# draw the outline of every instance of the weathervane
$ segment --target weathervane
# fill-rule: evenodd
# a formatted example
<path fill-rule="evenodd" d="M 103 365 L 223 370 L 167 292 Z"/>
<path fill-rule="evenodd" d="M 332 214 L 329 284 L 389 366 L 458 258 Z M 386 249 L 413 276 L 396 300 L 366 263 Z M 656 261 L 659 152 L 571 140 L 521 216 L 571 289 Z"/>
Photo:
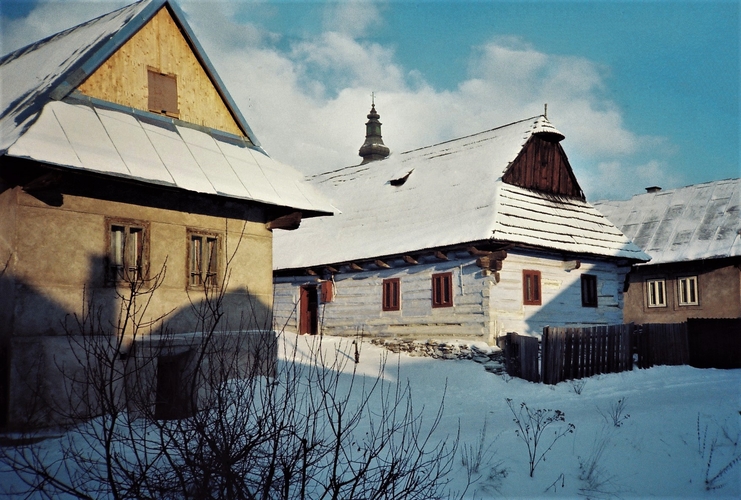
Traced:
<path fill-rule="evenodd" d="M 372 104 L 374 107 L 375 103 L 375 92 L 373 92 L 371 93 L 372 99 Z"/>

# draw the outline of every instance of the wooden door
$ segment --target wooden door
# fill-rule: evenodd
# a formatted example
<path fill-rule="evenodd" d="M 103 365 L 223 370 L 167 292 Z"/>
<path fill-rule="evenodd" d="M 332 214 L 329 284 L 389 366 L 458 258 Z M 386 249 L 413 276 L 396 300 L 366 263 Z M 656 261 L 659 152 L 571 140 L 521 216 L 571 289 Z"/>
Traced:
<path fill-rule="evenodd" d="M 299 334 L 315 335 L 318 331 L 318 302 L 317 287 L 314 285 L 301 286 L 300 301 Z"/>

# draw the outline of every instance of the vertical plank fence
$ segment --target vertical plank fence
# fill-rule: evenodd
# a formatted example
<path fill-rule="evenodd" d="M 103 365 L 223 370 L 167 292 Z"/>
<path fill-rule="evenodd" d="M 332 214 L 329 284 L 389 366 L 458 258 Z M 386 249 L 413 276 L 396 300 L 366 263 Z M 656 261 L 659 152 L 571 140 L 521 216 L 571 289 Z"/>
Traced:
<path fill-rule="evenodd" d="M 512 332 L 506 334 L 504 353 L 506 370 L 508 375 L 524 379 L 533 382 L 540 382 L 540 378 L 538 358 L 539 350 L 539 342 L 536 337 L 524 336 Z"/>
<path fill-rule="evenodd" d="M 732 319 L 687 319 L 687 331 L 689 354 L 689 365 L 700 368 L 741 368 L 741 317 Z"/>
<path fill-rule="evenodd" d="M 614 325 L 579 328 L 557 327 L 545 327 L 543 333 L 542 352 L 542 381 L 547 384 L 555 384 L 563 380 L 584 378 L 603 373 L 612 373 L 632 369 L 631 335 L 634 328 L 633 324 Z"/>
<path fill-rule="evenodd" d="M 642 325 L 637 329 L 634 339 L 634 348 L 638 358 L 637 364 L 641 368 L 649 368 L 656 365 L 683 365 L 689 363 L 689 350 L 687 334 L 687 323 L 661 324 L 648 323 Z"/>

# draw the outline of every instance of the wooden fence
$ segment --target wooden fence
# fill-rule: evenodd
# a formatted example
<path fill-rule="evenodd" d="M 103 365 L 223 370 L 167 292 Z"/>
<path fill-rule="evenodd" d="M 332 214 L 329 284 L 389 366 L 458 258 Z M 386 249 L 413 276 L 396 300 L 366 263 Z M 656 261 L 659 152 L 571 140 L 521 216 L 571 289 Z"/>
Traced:
<path fill-rule="evenodd" d="M 542 381 L 547 384 L 555 384 L 563 380 L 585 378 L 596 374 L 617 372 L 632 369 L 632 359 L 631 338 L 634 328 L 633 324 L 622 324 L 581 328 L 549 327 L 544 328 L 542 344 Z"/>
<path fill-rule="evenodd" d="M 741 368 L 741 318 L 731 319 L 690 319 L 686 323 L 633 325 L 629 324 L 589 327 L 548 327 L 544 328 L 539 354 L 537 339 L 508 332 L 505 344 L 505 363 L 508 374 L 531 381 L 541 381 L 547 384 L 555 384 L 564 380 L 584 378 L 597 374 L 618 372 L 632 369 L 634 363 L 642 369 L 657 365 L 689 365 L 702 368 Z"/>
<path fill-rule="evenodd" d="M 689 364 L 689 351 L 687 331 L 687 323 L 663 324 L 649 324 L 639 325 L 634 333 L 633 349 L 637 355 L 637 365 L 641 368 L 649 368 L 656 365 L 680 365 Z"/>
<path fill-rule="evenodd" d="M 507 333 L 505 340 L 504 353 L 506 370 L 508 375 L 524 379 L 533 382 L 540 382 L 540 377 L 538 360 L 539 348 L 539 338 L 519 335 L 516 333 Z"/>
<path fill-rule="evenodd" d="M 741 317 L 732 319 L 687 319 L 687 330 L 689 357 L 689 365 L 700 368 L 741 368 Z"/>

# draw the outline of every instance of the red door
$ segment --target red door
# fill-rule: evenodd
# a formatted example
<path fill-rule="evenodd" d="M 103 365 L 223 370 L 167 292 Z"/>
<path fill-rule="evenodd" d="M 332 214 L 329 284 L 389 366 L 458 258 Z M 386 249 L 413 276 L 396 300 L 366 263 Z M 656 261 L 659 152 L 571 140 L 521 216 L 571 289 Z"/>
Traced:
<path fill-rule="evenodd" d="M 315 335 L 318 330 L 318 300 L 317 287 L 314 285 L 301 286 L 300 299 L 299 333 Z"/>

